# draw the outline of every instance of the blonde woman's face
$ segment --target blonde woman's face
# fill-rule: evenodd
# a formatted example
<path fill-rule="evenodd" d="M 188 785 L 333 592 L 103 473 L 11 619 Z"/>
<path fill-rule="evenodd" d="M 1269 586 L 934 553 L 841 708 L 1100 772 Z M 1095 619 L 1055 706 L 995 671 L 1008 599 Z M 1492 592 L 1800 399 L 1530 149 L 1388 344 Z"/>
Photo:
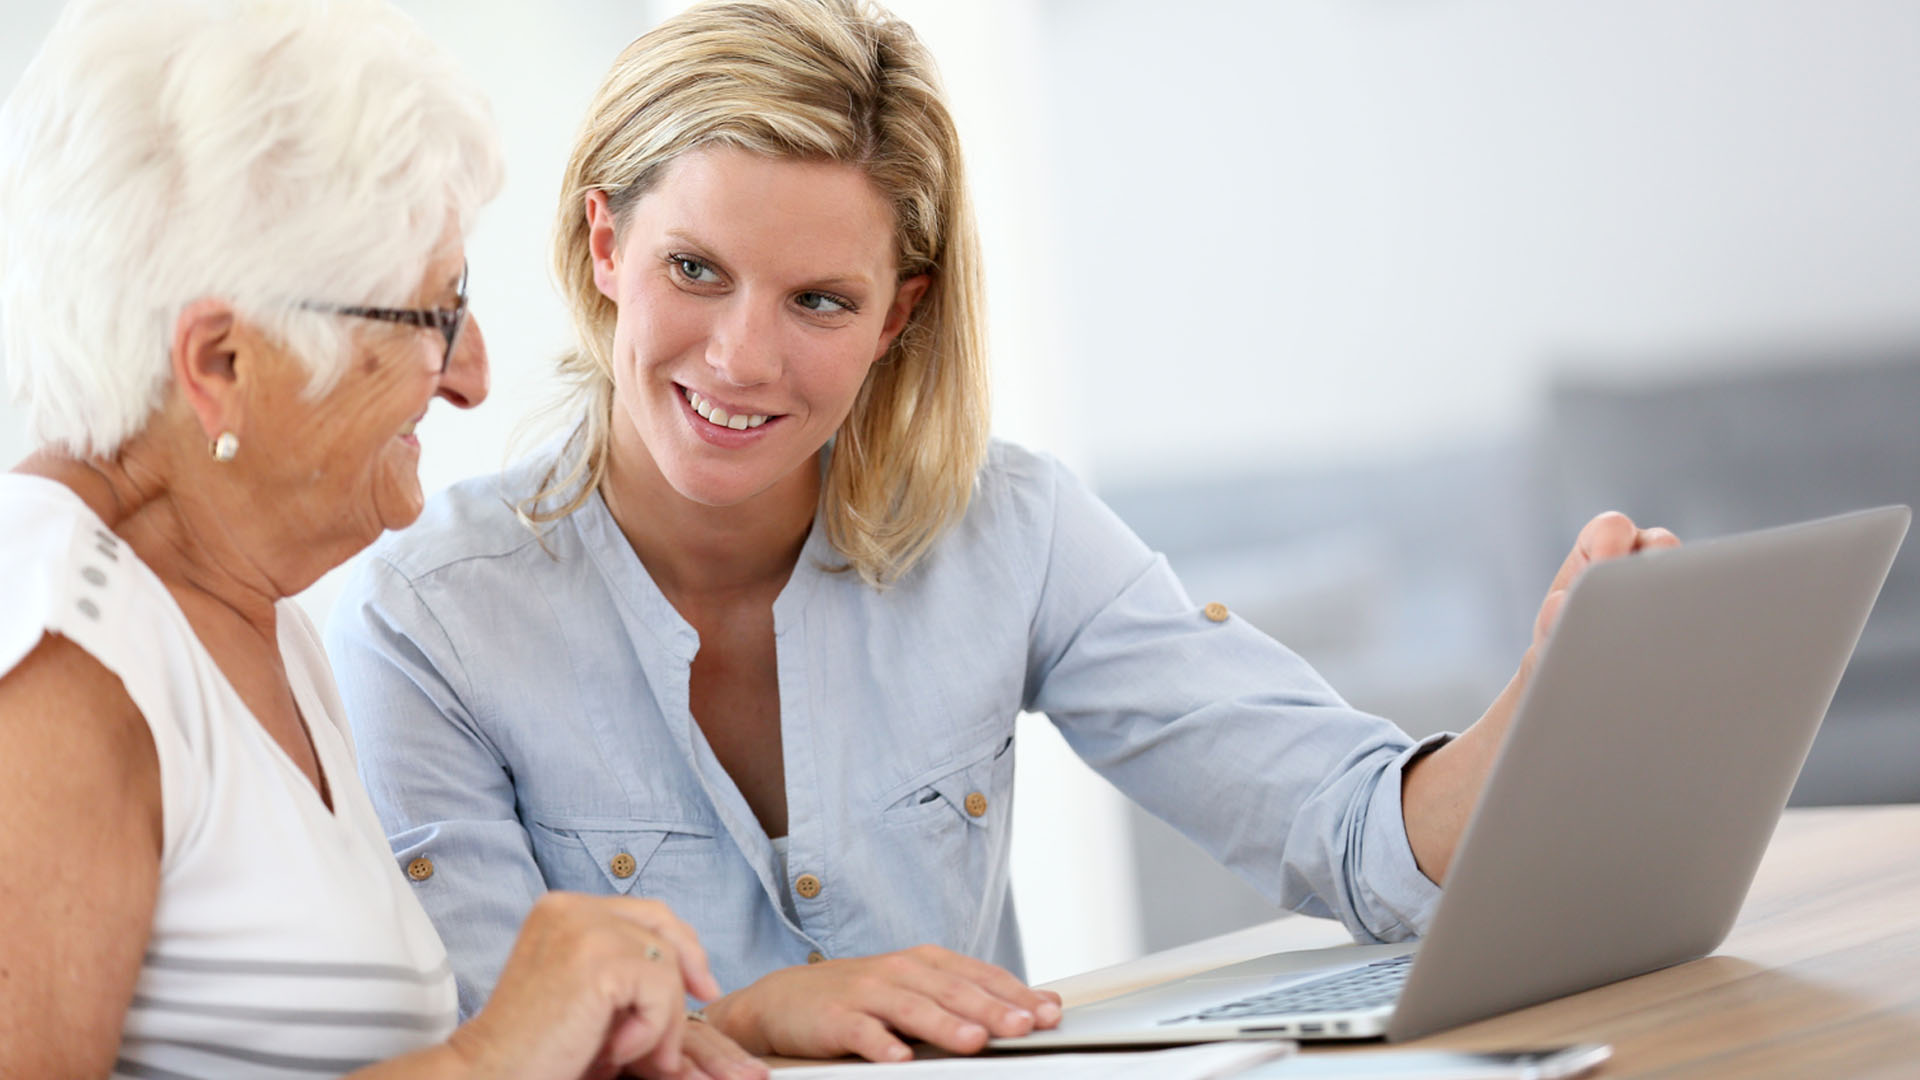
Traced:
<path fill-rule="evenodd" d="M 892 211 L 861 170 L 849 165 L 776 159 L 726 147 L 682 155 L 632 208 L 617 238 L 602 195 L 588 196 L 596 285 L 619 308 L 614 343 L 614 452 L 618 458 L 642 452 L 681 496 L 711 506 L 734 506 L 800 473 L 846 418 L 871 365 L 884 355 L 928 283 L 925 277 L 897 280 Z"/>

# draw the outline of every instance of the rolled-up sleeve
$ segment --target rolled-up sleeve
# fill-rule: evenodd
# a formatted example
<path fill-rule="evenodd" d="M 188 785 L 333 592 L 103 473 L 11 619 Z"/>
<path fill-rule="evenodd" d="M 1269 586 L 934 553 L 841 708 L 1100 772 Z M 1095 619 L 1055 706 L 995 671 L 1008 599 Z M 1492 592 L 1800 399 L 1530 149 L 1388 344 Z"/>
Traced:
<path fill-rule="evenodd" d="M 451 638 L 405 577 L 389 563 L 372 556 L 359 566 L 328 621 L 327 645 L 354 732 L 362 778 L 398 860 L 442 938 L 456 972 L 462 1018 L 476 1013 L 489 996 L 532 904 L 547 889 L 515 807 L 515 789 L 507 763 L 475 721 L 472 683 Z"/>
<path fill-rule="evenodd" d="M 1406 835 L 1399 796 L 1405 764 L 1446 736 L 1418 744 L 1393 724 L 1350 708 L 1302 659 L 1233 614 L 1193 603 L 1167 563 L 1057 463 L 1051 469 L 1051 531 L 1043 550 L 1031 553 L 1042 577 L 1032 635 L 1026 686 L 1027 707 L 1046 713 L 1079 755 L 1135 801 L 1189 837 L 1281 907 L 1339 918 L 1359 940 L 1388 941 L 1417 936 L 1429 923 L 1440 889 L 1417 868 Z"/>

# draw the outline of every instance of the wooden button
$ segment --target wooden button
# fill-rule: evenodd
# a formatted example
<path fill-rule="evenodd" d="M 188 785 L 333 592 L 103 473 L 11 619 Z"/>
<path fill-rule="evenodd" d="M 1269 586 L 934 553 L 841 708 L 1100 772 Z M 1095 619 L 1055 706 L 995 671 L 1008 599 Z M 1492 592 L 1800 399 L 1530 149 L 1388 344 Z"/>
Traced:
<path fill-rule="evenodd" d="M 818 897 L 822 887 L 821 880 L 811 874 L 803 874 L 795 880 L 795 890 L 800 897 L 807 899 Z"/>
<path fill-rule="evenodd" d="M 434 866 L 431 860 L 425 857 L 420 857 L 411 861 L 406 868 L 406 872 L 409 878 L 417 882 L 425 881 L 434 875 Z"/>
<path fill-rule="evenodd" d="M 615 855 L 610 861 L 610 868 L 613 874 L 618 878 L 624 879 L 629 877 L 635 872 L 636 866 L 635 859 L 628 853 L 622 852 Z"/>
<path fill-rule="evenodd" d="M 988 807 L 988 801 L 984 794 L 976 791 L 967 795 L 964 801 L 964 808 L 970 816 L 977 818 L 985 814 Z"/>
<path fill-rule="evenodd" d="M 808 953 L 806 960 L 807 964 L 817 964 L 825 961 L 827 958 L 824 954 L 816 950 Z"/>
<path fill-rule="evenodd" d="M 1226 621 L 1230 615 L 1229 609 L 1221 602 L 1209 602 L 1203 609 L 1203 613 L 1207 619 L 1216 623 Z"/>

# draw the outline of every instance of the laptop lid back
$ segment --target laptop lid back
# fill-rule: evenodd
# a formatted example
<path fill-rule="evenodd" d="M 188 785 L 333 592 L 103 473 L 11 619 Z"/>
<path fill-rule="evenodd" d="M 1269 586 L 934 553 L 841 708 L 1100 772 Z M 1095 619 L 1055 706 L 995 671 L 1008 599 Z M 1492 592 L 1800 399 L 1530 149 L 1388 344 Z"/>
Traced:
<path fill-rule="evenodd" d="M 1910 521 L 1907 507 L 1888 507 L 1614 560 L 1588 568 L 1568 598 L 1451 865 L 1445 891 L 1388 1030 L 1389 1039 L 1405 1039 L 1702 956 L 1717 947 L 1731 929 L 1783 807 Z"/>

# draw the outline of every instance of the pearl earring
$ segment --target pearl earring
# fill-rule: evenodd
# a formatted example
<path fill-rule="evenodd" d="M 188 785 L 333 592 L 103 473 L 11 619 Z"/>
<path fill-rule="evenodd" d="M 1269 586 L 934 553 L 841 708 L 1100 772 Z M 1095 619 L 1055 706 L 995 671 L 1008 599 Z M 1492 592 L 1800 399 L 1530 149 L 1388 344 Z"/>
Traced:
<path fill-rule="evenodd" d="M 222 432 L 214 441 L 211 446 L 211 453 L 214 460 L 224 463 L 232 461 L 237 454 L 239 445 L 237 437 L 231 432 Z"/>

